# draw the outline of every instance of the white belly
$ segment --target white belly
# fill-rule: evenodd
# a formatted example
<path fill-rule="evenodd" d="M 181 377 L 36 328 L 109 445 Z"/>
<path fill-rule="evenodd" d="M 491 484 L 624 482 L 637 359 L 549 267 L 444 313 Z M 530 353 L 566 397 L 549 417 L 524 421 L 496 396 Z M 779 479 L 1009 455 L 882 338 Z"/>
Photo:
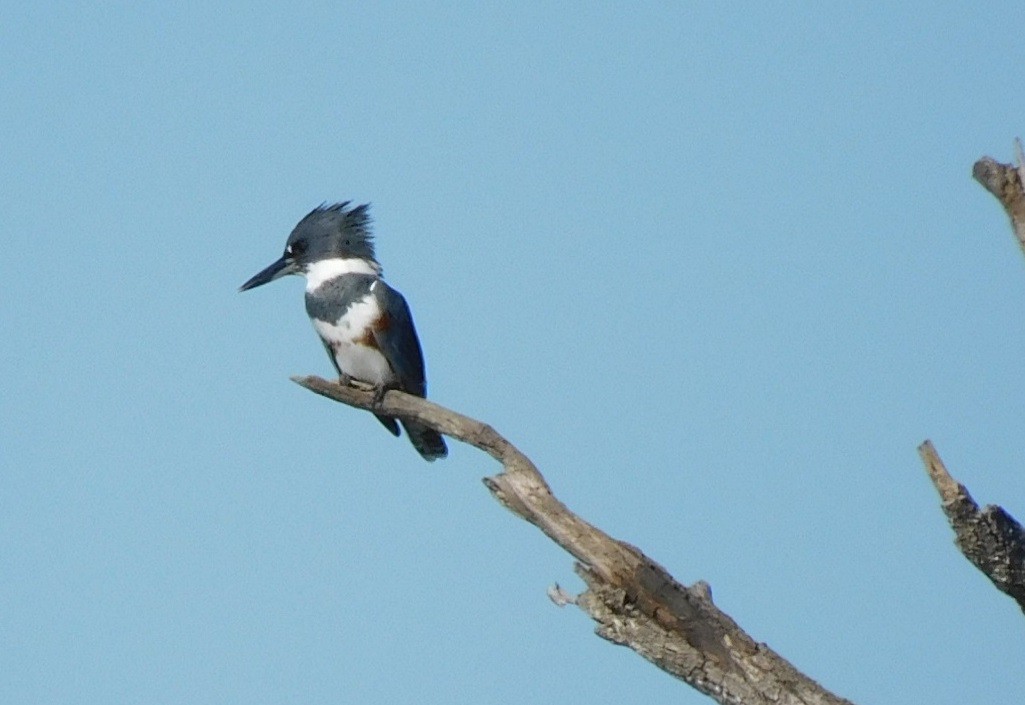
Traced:
<path fill-rule="evenodd" d="M 345 374 L 357 380 L 379 386 L 395 381 L 395 375 L 383 354 L 376 348 L 355 341 L 364 337 L 364 331 L 380 316 L 376 300 L 370 296 L 350 308 L 345 316 L 333 324 L 313 318 L 313 324 L 317 332 L 329 347 L 340 370 Z"/>

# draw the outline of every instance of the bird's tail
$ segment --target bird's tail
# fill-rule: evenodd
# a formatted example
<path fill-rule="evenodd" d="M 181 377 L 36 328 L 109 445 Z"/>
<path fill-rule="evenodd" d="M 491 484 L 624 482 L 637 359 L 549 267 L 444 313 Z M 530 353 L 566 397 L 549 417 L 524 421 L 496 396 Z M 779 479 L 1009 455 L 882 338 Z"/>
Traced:
<path fill-rule="evenodd" d="M 401 420 L 401 424 L 414 447 L 425 460 L 430 461 L 446 457 L 448 452 L 443 437 L 432 429 L 413 421 Z"/>

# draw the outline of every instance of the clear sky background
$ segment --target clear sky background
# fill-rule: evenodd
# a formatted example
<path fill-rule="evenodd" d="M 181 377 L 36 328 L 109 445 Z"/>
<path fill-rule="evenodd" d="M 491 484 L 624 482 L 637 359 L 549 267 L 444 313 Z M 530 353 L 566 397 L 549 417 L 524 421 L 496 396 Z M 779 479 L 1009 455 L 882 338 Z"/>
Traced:
<path fill-rule="evenodd" d="M 960 556 L 915 448 L 927 436 L 979 501 L 998 503 L 1025 520 L 1024 262 L 998 203 L 969 177 L 973 161 L 986 153 L 1010 162 L 1013 137 L 1022 133 L 1025 4 L 903 3 L 900 10 L 817 3 L 512 3 L 355 3 L 7 3 L 0 22 L 0 321 L 0 703 L 700 703 L 706 700 L 628 651 L 599 640 L 581 611 L 554 607 L 544 593 L 553 582 L 578 591 L 570 557 L 495 502 L 479 480 L 498 468 L 480 452 L 454 444 L 450 458 L 430 466 L 368 416 L 294 386 L 288 375 L 332 372 L 303 310 L 301 281 L 293 277 L 242 295 L 236 287 L 279 255 L 294 222 L 322 201 L 371 202 L 385 275 L 411 302 L 426 353 L 432 398 L 492 424 L 536 461 L 562 500 L 588 520 L 642 548 L 683 581 L 709 580 L 717 604 L 800 668 L 855 703 L 1013 702 L 1025 689 L 1023 614 Z"/>

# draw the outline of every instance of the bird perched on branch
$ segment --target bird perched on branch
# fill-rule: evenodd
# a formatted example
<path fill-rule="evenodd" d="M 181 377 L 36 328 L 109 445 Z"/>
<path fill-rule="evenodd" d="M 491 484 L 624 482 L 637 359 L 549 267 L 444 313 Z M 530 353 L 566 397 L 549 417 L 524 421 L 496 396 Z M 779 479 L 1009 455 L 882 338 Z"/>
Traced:
<path fill-rule="evenodd" d="M 243 284 L 239 291 L 245 291 L 290 274 L 300 274 L 306 278 L 305 308 L 344 385 L 356 380 L 372 385 L 380 399 L 388 389 L 396 389 L 421 397 L 427 396 L 423 356 L 409 307 L 402 295 L 383 280 L 382 269 L 375 256 L 367 203 L 347 209 L 349 202 L 317 207 L 299 222 L 288 237 L 283 256 Z M 414 421 L 377 414 L 378 419 L 393 435 L 400 436 L 400 423 L 414 447 L 429 462 L 448 455 L 442 435 Z"/>

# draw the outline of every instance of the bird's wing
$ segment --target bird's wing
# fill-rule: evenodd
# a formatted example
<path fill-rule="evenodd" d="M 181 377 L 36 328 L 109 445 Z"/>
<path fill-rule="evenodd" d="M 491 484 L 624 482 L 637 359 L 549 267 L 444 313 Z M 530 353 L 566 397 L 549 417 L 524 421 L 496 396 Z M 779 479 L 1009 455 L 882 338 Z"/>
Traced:
<path fill-rule="evenodd" d="M 426 384 L 422 352 L 409 308 L 403 296 L 383 281 L 378 279 L 370 289 L 376 298 L 382 313 L 382 319 L 374 329 L 374 336 L 379 348 L 397 375 L 403 391 L 422 397 L 426 395 Z"/>

